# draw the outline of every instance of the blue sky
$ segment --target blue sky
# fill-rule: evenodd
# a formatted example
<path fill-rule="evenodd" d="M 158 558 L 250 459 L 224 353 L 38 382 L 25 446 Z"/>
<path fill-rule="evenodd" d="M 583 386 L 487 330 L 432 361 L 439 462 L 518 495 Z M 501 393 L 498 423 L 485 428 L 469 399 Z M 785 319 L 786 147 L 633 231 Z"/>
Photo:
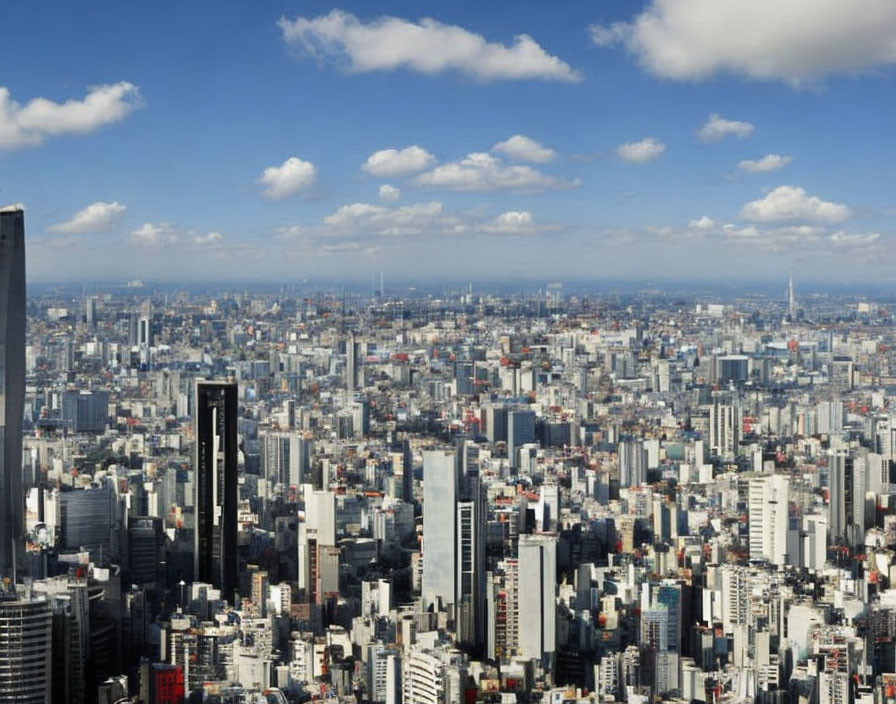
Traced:
<path fill-rule="evenodd" d="M 66 2 L 17 3 L 5 10 L 4 56 L 0 72 L 0 201 L 26 204 L 31 280 L 226 279 L 369 278 L 373 271 L 397 279 L 776 279 L 793 269 L 803 280 L 893 280 L 894 84 L 896 6 L 888 0 L 757 0 L 748 6 L 734 0 L 607 1 L 599 3 L 440 2 L 90 3 L 87 10 Z"/>

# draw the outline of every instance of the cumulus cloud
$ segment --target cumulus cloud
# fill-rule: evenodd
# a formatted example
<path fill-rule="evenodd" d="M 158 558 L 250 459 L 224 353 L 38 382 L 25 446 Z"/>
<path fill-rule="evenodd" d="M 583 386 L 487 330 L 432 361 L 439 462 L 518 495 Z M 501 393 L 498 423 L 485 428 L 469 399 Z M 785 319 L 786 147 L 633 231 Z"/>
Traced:
<path fill-rule="evenodd" d="M 848 218 L 852 211 L 845 205 L 826 201 L 814 196 L 809 196 L 803 188 L 782 185 L 769 192 L 765 197 L 746 203 L 741 210 L 741 217 L 749 221 L 762 222 L 806 221 L 813 222 L 840 222 Z"/>
<path fill-rule="evenodd" d="M 706 215 L 704 215 L 697 219 L 691 220 L 688 224 L 688 228 L 704 231 L 715 229 L 716 225 L 715 221 Z"/>
<path fill-rule="evenodd" d="M 0 149 L 11 150 L 40 144 L 47 137 L 68 134 L 85 134 L 121 120 L 134 110 L 142 105 L 138 87 L 128 82 L 88 87 L 86 96 L 80 100 L 69 100 L 61 104 L 45 98 L 34 98 L 24 105 L 13 100 L 7 87 L 0 87 Z"/>
<path fill-rule="evenodd" d="M 617 156 L 626 162 L 642 164 L 652 161 L 659 157 L 666 150 L 666 145 L 657 139 L 652 137 L 648 137 L 639 141 L 621 144 L 616 150 Z"/>
<path fill-rule="evenodd" d="M 220 232 L 213 231 L 203 235 L 197 235 L 193 237 L 193 243 L 199 247 L 210 247 L 222 244 L 224 238 Z"/>
<path fill-rule="evenodd" d="M 334 9 L 328 14 L 312 18 L 300 17 L 292 20 L 282 17 L 277 23 L 285 42 L 310 56 L 338 61 L 350 72 L 359 73 L 404 69 L 428 75 L 454 71 L 483 81 L 533 79 L 549 81 L 575 82 L 581 80 L 580 74 L 560 59 L 547 53 L 536 41 L 526 34 L 518 34 L 510 45 L 487 41 L 484 37 L 458 26 L 444 24 L 428 17 L 415 22 L 388 16 L 365 22 L 350 13 Z"/>
<path fill-rule="evenodd" d="M 419 172 L 429 168 L 435 164 L 435 157 L 424 149 L 416 145 L 413 145 L 400 150 L 392 148 L 380 150 L 370 155 L 362 166 L 363 170 L 374 176 L 386 178 L 405 176 Z"/>
<path fill-rule="evenodd" d="M 712 113 L 709 117 L 706 122 L 696 133 L 697 137 L 704 142 L 716 142 L 728 136 L 734 136 L 739 139 L 744 139 L 754 132 L 754 125 L 748 122 L 727 119 L 722 117 L 716 113 Z"/>
<path fill-rule="evenodd" d="M 829 240 L 833 246 L 843 248 L 849 248 L 867 247 L 876 243 L 880 238 L 880 233 L 852 234 L 846 233 L 842 231 L 837 231 L 830 235 Z"/>
<path fill-rule="evenodd" d="M 658 76 L 680 80 L 704 79 L 719 73 L 736 74 L 756 79 L 782 80 L 795 84 L 818 79 L 834 74 L 848 74 L 893 65 L 896 60 L 896 5 L 890 0 L 786 0 L 753 0 L 747 4 L 740 0 L 651 0 L 631 22 L 592 26 L 591 39 L 600 46 L 622 44 L 646 70 Z"/>
<path fill-rule="evenodd" d="M 419 175 L 414 179 L 414 183 L 419 186 L 448 190 L 474 192 L 502 190 L 539 191 L 573 188 L 579 185 L 578 181 L 569 181 L 546 174 L 532 167 L 524 165 L 507 165 L 491 154 L 480 152 L 475 152 L 458 161 L 446 163 Z"/>
<path fill-rule="evenodd" d="M 422 234 L 432 228 L 444 230 L 452 219 L 445 214 L 443 206 L 440 202 L 433 201 L 426 203 L 420 203 L 392 208 L 360 202 L 345 205 L 323 219 L 323 225 L 329 230 L 328 234 L 335 234 L 361 231 L 367 234 L 385 237 L 416 235 Z"/>
<path fill-rule="evenodd" d="M 316 179 L 316 169 L 314 165 L 297 157 L 290 157 L 280 165 L 266 168 L 257 181 L 262 188 L 262 193 L 268 200 L 278 200 L 298 194 L 313 185 Z"/>
<path fill-rule="evenodd" d="M 81 234 L 107 231 L 117 224 L 126 210 L 126 206 L 117 202 L 104 202 L 100 201 L 90 204 L 67 220 L 50 226 L 49 230 L 56 233 L 73 234 Z"/>
<path fill-rule="evenodd" d="M 176 233 L 170 224 L 166 223 L 156 224 L 148 223 L 144 223 L 141 227 L 131 232 L 129 236 L 129 242 L 134 245 L 150 248 L 156 248 L 169 245 L 173 245 L 177 243 L 179 239 Z"/>
<path fill-rule="evenodd" d="M 388 202 L 393 202 L 399 200 L 401 195 L 401 191 L 400 188 L 387 184 L 384 184 L 379 187 L 378 193 L 381 200 Z"/>
<path fill-rule="evenodd" d="M 555 151 L 530 138 L 517 133 L 506 140 L 493 145 L 492 151 L 498 152 L 507 158 L 516 161 L 525 161 L 535 163 L 546 163 L 551 161 L 557 156 Z"/>
<path fill-rule="evenodd" d="M 785 167 L 793 161 L 792 157 L 772 153 L 764 156 L 756 160 L 741 160 L 738 165 L 742 171 L 754 173 L 770 172 Z"/>
<path fill-rule="evenodd" d="M 412 239 L 489 235 L 520 235 L 533 236 L 562 230 L 558 224 L 538 222 L 530 211 L 505 211 L 493 217 L 487 216 L 478 210 L 450 212 L 438 200 L 399 206 L 391 206 L 362 202 L 348 203 L 327 215 L 317 224 L 292 226 L 279 230 L 280 235 L 305 251 L 324 251 L 323 247 L 330 247 L 329 251 L 339 251 L 347 243 L 363 243 L 367 246 L 380 246 Z"/>

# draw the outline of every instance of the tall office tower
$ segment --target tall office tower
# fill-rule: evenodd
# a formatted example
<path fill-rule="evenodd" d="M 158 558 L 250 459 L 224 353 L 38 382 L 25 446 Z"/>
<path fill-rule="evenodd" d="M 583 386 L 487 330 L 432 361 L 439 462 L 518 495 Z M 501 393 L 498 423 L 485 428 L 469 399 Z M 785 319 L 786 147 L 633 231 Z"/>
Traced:
<path fill-rule="evenodd" d="M 328 559 L 336 543 L 336 513 L 335 494 L 328 490 L 315 490 L 312 485 L 306 484 L 302 486 L 305 510 L 304 520 L 299 524 L 298 551 L 298 569 L 299 587 L 303 590 L 306 602 L 321 603 L 326 593 L 333 591 L 332 575 L 328 571 L 330 565 Z M 335 589 L 338 589 L 338 557 Z"/>
<path fill-rule="evenodd" d="M 141 306 L 141 313 L 138 320 L 137 333 L 137 344 L 147 348 L 153 346 L 152 321 L 152 312 L 151 303 L 148 301 Z"/>
<path fill-rule="evenodd" d="M 22 428 L 24 408 L 25 368 L 25 266 L 24 213 L 20 206 L 8 206 L 0 210 L 0 576 L 7 576 L 14 579 L 17 565 L 23 556 L 24 544 L 24 499 L 22 475 Z"/>
<path fill-rule="evenodd" d="M 720 457 L 736 453 L 740 442 L 741 434 L 741 416 L 740 409 L 737 405 L 715 402 L 710 408 L 709 418 L 710 422 L 710 449 Z"/>
<path fill-rule="evenodd" d="M 84 316 L 86 325 L 91 328 L 95 327 L 97 320 L 97 298 L 94 296 L 90 296 L 85 299 L 85 314 Z"/>
<path fill-rule="evenodd" d="M 310 469 L 311 441 L 305 439 L 298 433 L 293 432 L 261 431 L 259 435 L 263 475 L 270 481 L 284 485 L 298 486 L 304 482 L 304 478 Z"/>
<path fill-rule="evenodd" d="M 461 502 L 457 503 L 456 526 L 457 539 L 456 548 L 456 586 L 457 602 L 456 617 L 459 643 L 476 648 L 484 645 L 486 636 L 485 625 L 485 537 L 486 525 L 485 498 L 477 476 L 468 480 L 469 489 Z"/>
<path fill-rule="evenodd" d="M 748 497 L 749 539 L 750 559 L 767 559 L 770 563 L 781 566 L 791 564 L 798 559 L 797 555 L 788 555 L 789 507 L 789 479 L 782 475 L 772 475 L 750 480 Z"/>
<path fill-rule="evenodd" d="M 46 599 L 33 597 L 27 594 L 16 593 L 14 584 L 9 586 L 10 591 L 0 591 L 0 701 L 27 704 L 51 704 L 52 676 L 52 612 Z"/>
<path fill-rule="evenodd" d="M 792 321 L 796 319 L 796 305 L 794 287 L 793 274 L 791 273 L 789 278 L 788 287 L 788 313 Z"/>
<path fill-rule="evenodd" d="M 345 379 L 345 383 L 347 391 L 353 391 L 359 388 L 361 384 L 360 357 L 360 345 L 355 339 L 354 333 L 349 333 L 346 343 L 346 356 Z"/>
<path fill-rule="evenodd" d="M 507 429 L 507 451 L 510 467 L 514 469 L 519 468 L 519 450 L 522 445 L 535 442 L 535 411 L 518 409 L 508 412 Z"/>
<path fill-rule="evenodd" d="M 542 660 L 556 652 L 556 594 L 557 536 L 548 534 L 520 535 L 518 551 L 519 609 L 518 615 L 519 653 L 522 657 Z"/>
<path fill-rule="evenodd" d="M 144 516 L 131 516 L 128 520 L 128 560 L 130 568 L 130 579 L 132 583 L 139 585 L 153 584 L 159 580 L 163 545 L 162 519 L 158 517 Z"/>
<path fill-rule="evenodd" d="M 413 504 L 413 460 L 409 442 L 405 439 L 390 443 L 390 457 L 392 465 L 392 470 L 395 481 L 394 493 L 404 501 Z"/>
<path fill-rule="evenodd" d="M 62 418 L 71 423 L 71 430 L 75 433 L 103 433 L 109 421 L 108 411 L 109 403 L 109 391 L 82 391 L 75 390 L 64 392 L 62 407 Z"/>
<path fill-rule="evenodd" d="M 502 405 L 490 405 L 485 408 L 485 431 L 488 441 L 493 444 L 498 442 L 507 441 L 507 430 L 508 410 L 506 406 Z"/>
<path fill-rule="evenodd" d="M 843 428 L 844 413 L 844 409 L 842 401 L 822 401 L 816 405 L 816 430 L 819 434 L 832 435 L 841 433 Z"/>
<path fill-rule="evenodd" d="M 641 440 L 625 440 L 619 444 L 619 471 L 620 487 L 640 486 L 645 483 L 647 476 L 648 452 Z"/>
<path fill-rule="evenodd" d="M 425 606 L 439 603 L 457 604 L 456 578 L 457 508 L 460 486 L 455 452 L 445 451 L 428 451 L 424 453 L 423 492 L 423 568 L 422 595 Z"/>
<path fill-rule="evenodd" d="M 859 460 L 837 451 L 829 456 L 829 525 L 831 541 L 841 539 L 853 546 L 859 546 L 864 538 L 864 510 L 866 473 L 855 466 Z"/>
<path fill-rule="evenodd" d="M 733 633 L 735 625 L 746 624 L 748 619 L 750 603 L 746 571 L 741 567 L 727 564 L 720 567 L 721 575 L 721 611 L 723 630 L 725 634 Z"/>
<path fill-rule="evenodd" d="M 237 414 L 238 410 L 237 385 L 236 381 L 210 381 L 200 380 L 196 382 L 194 423 L 195 427 L 194 498 L 195 523 L 194 536 L 194 581 L 209 583 L 219 590 L 227 600 L 233 599 L 238 577 L 237 564 Z"/>
<path fill-rule="evenodd" d="M 682 586 L 673 580 L 664 580 L 656 590 L 655 599 L 657 605 L 666 609 L 668 616 L 666 642 L 667 649 L 679 652 L 682 638 Z"/>

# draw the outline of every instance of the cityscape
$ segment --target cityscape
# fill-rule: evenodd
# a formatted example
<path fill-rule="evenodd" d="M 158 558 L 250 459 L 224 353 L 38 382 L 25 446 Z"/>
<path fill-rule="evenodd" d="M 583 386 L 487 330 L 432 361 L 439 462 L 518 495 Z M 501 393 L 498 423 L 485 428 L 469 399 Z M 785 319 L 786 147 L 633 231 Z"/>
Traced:
<path fill-rule="evenodd" d="M 11 7 L 4 47 L 22 63 L 0 71 L 0 260 L 0 704 L 896 704 L 896 523 L 896 281 L 894 267 L 892 96 L 896 10 L 887 0 L 753 0 L 646 0 L 586 7 L 529 3 L 300 3 L 131 6 L 102 2 Z"/>

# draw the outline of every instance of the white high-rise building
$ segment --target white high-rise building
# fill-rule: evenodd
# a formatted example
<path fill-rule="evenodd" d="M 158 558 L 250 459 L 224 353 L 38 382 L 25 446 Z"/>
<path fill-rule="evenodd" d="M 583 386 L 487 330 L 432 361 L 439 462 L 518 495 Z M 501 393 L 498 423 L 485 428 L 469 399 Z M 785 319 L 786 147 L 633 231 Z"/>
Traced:
<path fill-rule="evenodd" d="M 519 653 L 522 657 L 542 659 L 547 655 L 552 655 L 556 649 L 556 578 L 557 536 L 548 534 L 520 535 L 518 552 L 519 602 L 518 621 Z"/>
<path fill-rule="evenodd" d="M 770 563 L 781 566 L 790 563 L 796 556 L 788 556 L 789 504 L 789 479 L 781 474 L 750 479 L 748 499 L 750 559 L 767 559 Z"/>
<path fill-rule="evenodd" d="M 423 570 L 422 593 L 424 604 L 428 606 L 436 603 L 457 604 L 456 578 L 457 512 L 459 485 L 455 453 L 450 451 L 428 451 L 424 453 L 423 492 Z"/>
<path fill-rule="evenodd" d="M 717 402 L 710 406 L 709 415 L 709 439 L 710 449 L 719 456 L 723 457 L 735 454 L 739 445 L 741 436 L 741 414 L 740 409 L 737 405 L 725 404 Z"/>
<path fill-rule="evenodd" d="M 299 524 L 298 549 L 298 577 L 299 587 L 304 590 L 305 595 L 316 599 L 322 595 L 316 593 L 320 575 L 328 568 L 332 569 L 331 560 L 332 556 L 330 549 L 335 550 L 336 540 L 335 495 L 329 490 L 314 490 L 312 485 L 305 484 L 303 488 L 305 507 L 305 520 Z M 337 556 L 337 587 L 338 585 L 338 554 Z"/>
<path fill-rule="evenodd" d="M 645 483 L 648 464 L 648 452 L 643 442 L 639 440 L 625 440 L 619 444 L 618 452 L 619 460 L 619 475 L 621 487 L 639 486 Z"/>

